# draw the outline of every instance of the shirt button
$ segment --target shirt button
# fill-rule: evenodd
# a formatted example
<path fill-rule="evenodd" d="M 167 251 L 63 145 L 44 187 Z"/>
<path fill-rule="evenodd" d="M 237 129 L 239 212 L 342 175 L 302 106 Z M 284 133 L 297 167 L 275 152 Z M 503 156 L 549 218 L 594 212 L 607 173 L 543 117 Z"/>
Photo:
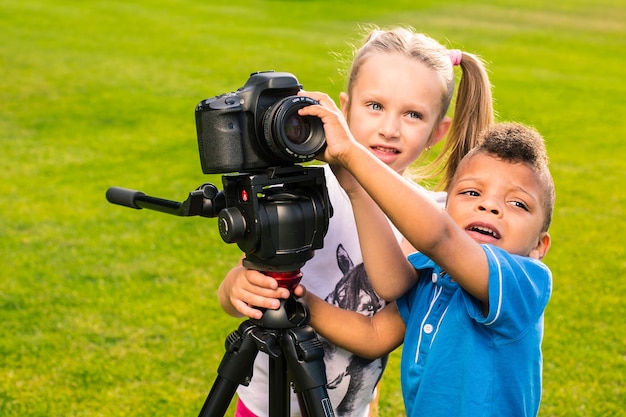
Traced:
<path fill-rule="evenodd" d="M 438 278 L 438 277 L 437 273 L 433 272 L 431 276 L 432 282 L 435 283 L 437 282 Z"/>
<path fill-rule="evenodd" d="M 423 329 L 426 334 L 428 334 L 432 333 L 433 329 L 433 326 L 430 324 L 426 324 Z"/>

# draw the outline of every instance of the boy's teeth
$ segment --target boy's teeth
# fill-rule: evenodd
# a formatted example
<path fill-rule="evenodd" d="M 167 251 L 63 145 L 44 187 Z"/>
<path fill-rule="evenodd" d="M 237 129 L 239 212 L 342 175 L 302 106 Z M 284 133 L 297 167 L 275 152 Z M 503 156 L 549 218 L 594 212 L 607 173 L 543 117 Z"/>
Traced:
<path fill-rule="evenodd" d="M 490 229 L 483 227 L 474 227 L 474 231 L 475 230 L 482 233 L 491 235 L 495 237 L 495 233 Z"/>

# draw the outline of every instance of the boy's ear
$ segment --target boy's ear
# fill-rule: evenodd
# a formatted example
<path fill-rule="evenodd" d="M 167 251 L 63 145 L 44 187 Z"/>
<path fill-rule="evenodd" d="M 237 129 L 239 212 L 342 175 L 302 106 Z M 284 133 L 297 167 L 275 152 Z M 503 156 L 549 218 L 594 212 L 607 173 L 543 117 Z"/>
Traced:
<path fill-rule="evenodd" d="M 446 116 L 435 128 L 428 144 L 429 146 L 433 146 L 443 139 L 446 134 L 450 128 L 452 122 L 451 118 Z"/>
<path fill-rule="evenodd" d="M 537 243 L 536 247 L 532 249 L 530 253 L 529 252 L 529 257 L 540 260 L 544 258 L 547 253 L 549 249 L 551 244 L 551 240 L 550 236 L 547 232 L 543 232 L 540 236 Z"/>

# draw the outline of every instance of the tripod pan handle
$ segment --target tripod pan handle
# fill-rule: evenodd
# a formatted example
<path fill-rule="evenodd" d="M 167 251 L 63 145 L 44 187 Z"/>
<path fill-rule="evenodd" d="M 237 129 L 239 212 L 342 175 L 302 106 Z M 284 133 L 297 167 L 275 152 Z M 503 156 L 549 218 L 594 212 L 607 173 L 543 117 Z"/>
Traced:
<path fill-rule="evenodd" d="M 109 188 L 106 193 L 106 198 L 110 203 L 124 206 L 137 209 L 142 209 L 136 203 L 137 197 L 143 197 L 146 195 L 143 192 L 125 188 L 119 187 L 114 186 Z"/>

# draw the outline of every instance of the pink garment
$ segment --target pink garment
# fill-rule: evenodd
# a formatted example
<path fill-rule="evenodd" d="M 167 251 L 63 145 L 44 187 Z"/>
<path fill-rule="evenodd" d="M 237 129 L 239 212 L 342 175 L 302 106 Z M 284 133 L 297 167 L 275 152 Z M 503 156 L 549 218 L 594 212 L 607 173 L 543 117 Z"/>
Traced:
<path fill-rule="evenodd" d="M 236 404 L 236 408 L 235 412 L 234 417 L 258 417 L 251 411 L 250 411 L 240 399 L 238 399 Z"/>

